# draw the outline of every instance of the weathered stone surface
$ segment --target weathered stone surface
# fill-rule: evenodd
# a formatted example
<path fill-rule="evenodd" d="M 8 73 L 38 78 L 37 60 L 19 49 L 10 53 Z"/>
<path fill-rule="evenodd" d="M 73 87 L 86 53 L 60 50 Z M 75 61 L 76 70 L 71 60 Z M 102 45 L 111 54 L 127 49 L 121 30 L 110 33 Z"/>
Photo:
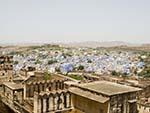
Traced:
<path fill-rule="evenodd" d="M 16 113 L 13 111 L 6 105 L 0 100 L 0 113 Z"/>

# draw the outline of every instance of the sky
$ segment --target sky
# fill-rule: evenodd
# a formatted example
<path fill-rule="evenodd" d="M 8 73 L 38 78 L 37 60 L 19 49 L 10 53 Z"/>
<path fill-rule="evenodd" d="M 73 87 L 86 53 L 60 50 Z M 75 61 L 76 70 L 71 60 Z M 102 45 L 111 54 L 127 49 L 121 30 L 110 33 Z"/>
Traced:
<path fill-rule="evenodd" d="M 0 0 L 0 43 L 38 43 L 61 42 L 69 42 L 92 41 L 101 41 L 99 42 L 108 41 L 123 41 L 133 43 L 150 43 L 150 0 Z"/>

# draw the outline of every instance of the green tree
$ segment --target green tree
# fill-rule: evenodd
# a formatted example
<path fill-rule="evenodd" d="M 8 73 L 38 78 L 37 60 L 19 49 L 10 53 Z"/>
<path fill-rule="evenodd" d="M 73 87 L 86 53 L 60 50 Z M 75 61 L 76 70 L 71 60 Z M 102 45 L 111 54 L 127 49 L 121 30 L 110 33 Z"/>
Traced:
<path fill-rule="evenodd" d="M 78 70 L 84 70 L 84 66 L 83 65 L 79 65 Z"/>
<path fill-rule="evenodd" d="M 19 62 L 18 61 L 14 61 L 14 65 L 17 65 Z"/>
<path fill-rule="evenodd" d="M 89 58 L 88 63 L 92 63 L 92 59 L 91 61 Z"/>
<path fill-rule="evenodd" d="M 138 75 L 146 78 L 150 78 L 150 67 L 145 67 L 142 72 L 141 71 Z"/>
<path fill-rule="evenodd" d="M 49 60 L 48 63 L 48 65 L 50 65 L 57 62 L 56 60 Z"/>
<path fill-rule="evenodd" d="M 51 74 L 47 71 L 45 71 L 44 74 L 44 79 L 46 80 L 50 80 L 51 78 Z"/>
<path fill-rule="evenodd" d="M 41 62 L 38 58 L 35 63 L 36 64 L 41 64 Z"/>
<path fill-rule="evenodd" d="M 119 72 L 118 74 L 115 70 L 110 73 L 114 76 L 119 76 Z"/>

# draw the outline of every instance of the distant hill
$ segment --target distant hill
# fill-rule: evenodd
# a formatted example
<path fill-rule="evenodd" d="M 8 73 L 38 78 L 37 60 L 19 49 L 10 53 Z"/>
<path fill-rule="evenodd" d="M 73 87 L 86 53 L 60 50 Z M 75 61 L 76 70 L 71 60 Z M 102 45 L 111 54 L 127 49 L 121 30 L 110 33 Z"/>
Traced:
<path fill-rule="evenodd" d="M 150 47 L 150 44 L 142 44 L 142 47 Z"/>
<path fill-rule="evenodd" d="M 94 48 L 97 47 L 108 47 L 123 46 L 127 46 L 132 47 L 136 46 L 140 46 L 143 44 L 135 44 L 124 42 L 118 41 L 104 42 L 99 42 L 90 41 L 86 42 L 78 42 L 64 43 L 66 44 L 62 43 L 61 45 L 69 47 L 90 47 Z"/>
<path fill-rule="evenodd" d="M 87 41 L 85 42 L 69 42 L 71 43 L 67 42 L 68 43 L 60 42 L 55 42 L 39 43 L 24 43 L 8 44 L 0 44 L 0 47 L 6 47 L 17 46 L 21 47 L 19 46 L 39 46 L 47 44 L 58 45 L 60 45 L 64 47 L 89 47 L 93 48 L 100 47 L 116 47 L 120 46 L 135 47 L 150 47 L 150 43 L 140 44 L 131 43 L 120 41 L 113 41 L 103 42 L 91 41 Z"/>

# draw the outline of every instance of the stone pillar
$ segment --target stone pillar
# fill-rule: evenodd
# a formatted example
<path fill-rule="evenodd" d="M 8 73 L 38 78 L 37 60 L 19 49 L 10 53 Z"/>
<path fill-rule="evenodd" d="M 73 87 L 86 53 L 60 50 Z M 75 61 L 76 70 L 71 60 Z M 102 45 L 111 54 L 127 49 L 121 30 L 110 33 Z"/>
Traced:
<path fill-rule="evenodd" d="M 49 97 L 47 97 L 46 100 L 46 112 L 47 112 L 51 111 L 49 109 L 49 103 L 50 105 L 49 101 Z"/>
<path fill-rule="evenodd" d="M 110 110 L 110 102 L 109 100 L 108 105 L 107 113 L 108 113 L 112 112 Z"/>
<path fill-rule="evenodd" d="M 55 100 L 55 110 L 58 110 L 59 107 L 58 102 L 58 95 L 56 95 Z"/>
<path fill-rule="evenodd" d="M 14 101 L 15 93 L 15 91 L 12 91 L 13 95 L 12 96 L 12 101 Z"/>
<path fill-rule="evenodd" d="M 36 113 L 40 113 L 38 108 L 39 108 L 38 95 L 36 93 L 34 96 L 34 111 L 32 112 Z"/>
<path fill-rule="evenodd" d="M 69 94 L 69 107 L 71 107 L 71 94 L 69 92 L 68 96 Z"/>
<path fill-rule="evenodd" d="M 43 83 L 42 82 L 42 90 L 43 92 L 45 87 Z"/>
<path fill-rule="evenodd" d="M 56 90 L 58 90 L 58 82 L 56 80 L 55 89 Z"/>
<path fill-rule="evenodd" d="M 46 98 L 43 97 L 43 113 L 46 113 L 46 106 L 47 108 L 46 103 Z"/>
<path fill-rule="evenodd" d="M 36 109 L 38 109 L 38 112 L 37 113 L 41 113 L 42 110 L 41 110 L 41 98 L 38 98 L 38 107 Z M 36 113 L 36 112 L 35 112 Z"/>
<path fill-rule="evenodd" d="M 38 92 L 38 84 L 35 84 L 35 88 L 34 91 Z"/>
<path fill-rule="evenodd" d="M 6 96 L 5 91 L 6 93 L 5 85 L 2 85 L 3 89 L 4 96 Z"/>
<path fill-rule="evenodd" d="M 31 89 L 31 85 L 28 85 L 28 89 L 27 94 L 28 92 L 28 97 L 31 97 L 31 93 L 32 93 Z"/>
<path fill-rule="evenodd" d="M 23 100 L 24 96 L 23 98 L 24 94 L 23 96 L 24 93 L 22 89 L 21 94 L 22 92 L 22 100 L 21 100 L 23 104 L 23 102 L 24 98 Z"/>
<path fill-rule="evenodd" d="M 40 84 L 37 85 L 38 89 L 37 92 L 40 93 Z"/>
<path fill-rule="evenodd" d="M 55 101 L 55 97 L 53 97 L 53 111 L 55 111 L 55 106 L 56 102 Z"/>
<path fill-rule="evenodd" d="M 39 92 L 43 91 L 42 90 L 42 83 L 40 83 L 39 86 Z"/>
<path fill-rule="evenodd" d="M 60 89 L 63 90 L 63 82 L 61 81 L 60 85 Z"/>
<path fill-rule="evenodd" d="M 52 83 L 50 82 L 48 87 L 50 92 L 52 89 Z"/>
<path fill-rule="evenodd" d="M 24 88 L 24 99 L 26 99 L 27 95 L 27 85 L 25 83 Z"/>
<path fill-rule="evenodd" d="M 63 92 L 60 96 L 61 101 L 60 105 L 60 109 L 63 109 L 64 107 L 64 103 Z"/>
<path fill-rule="evenodd" d="M 63 80 L 62 83 L 62 90 L 65 89 L 65 85 Z"/>
<path fill-rule="evenodd" d="M 125 113 L 129 113 L 129 103 L 127 103 L 127 112 Z"/>
<path fill-rule="evenodd" d="M 34 84 L 32 84 L 33 89 L 32 96 L 34 96 L 35 88 L 36 85 Z"/>
<path fill-rule="evenodd" d="M 43 98 L 41 98 L 41 112 L 39 113 L 43 113 Z"/>
<path fill-rule="evenodd" d="M 49 111 L 53 111 L 53 105 L 54 107 L 53 102 L 53 98 L 54 97 L 50 96 L 49 101 Z"/>
<path fill-rule="evenodd" d="M 71 98 L 73 98 L 71 94 L 70 95 L 71 106 L 69 107 L 73 107 L 73 99 Z"/>
<path fill-rule="evenodd" d="M 58 89 L 61 89 L 61 81 L 58 81 Z"/>
<path fill-rule="evenodd" d="M 69 108 L 70 106 L 71 101 L 70 94 L 68 92 L 66 95 L 66 107 Z"/>
<path fill-rule="evenodd" d="M 51 83 L 51 91 L 55 90 L 55 81 L 54 81 L 52 82 Z"/>
<path fill-rule="evenodd" d="M 65 93 L 64 94 L 63 96 L 64 100 L 64 108 L 67 108 L 67 97 Z"/>
<path fill-rule="evenodd" d="M 60 95 L 57 95 L 57 109 L 60 110 L 61 106 L 61 100 Z"/>
<path fill-rule="evenodd" d="M 29 86 L 29 97 L 32 97 L 33 89 L 33 87 L 31 83 Z"/>
<path fill-rule="evenodd" d="M 127 101 L 125 96 L 123 104 L 123 111 L 124 109 L 123 113 L 127 113 Z"/>
<path fill-rule="evenodd" d="M 42 85 L 44 85 L 44 91 L 46 91 L 47 86 L 47 82 L 46 82 Z"/>

